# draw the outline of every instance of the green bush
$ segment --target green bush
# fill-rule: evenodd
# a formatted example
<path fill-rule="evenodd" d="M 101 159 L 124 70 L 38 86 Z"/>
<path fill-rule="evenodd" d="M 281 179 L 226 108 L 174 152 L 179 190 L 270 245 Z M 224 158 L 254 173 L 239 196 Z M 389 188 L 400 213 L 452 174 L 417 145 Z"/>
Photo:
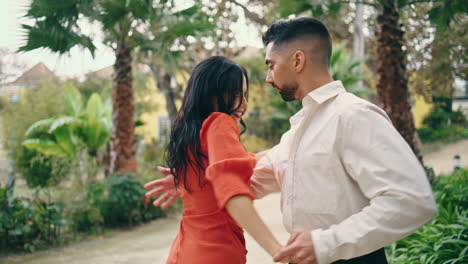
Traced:
<path fill-rule="evenodd" d="M 103 226 L 104 220 L 98 208 L 92 206 L 88 204 L 80 204 L 71 210 L 70 217 L 70 221 L 74 224 L 72 224 L 74 232 L 97 232 L 101 231 Z"/>
<path fill-rule="evenodd" d="M 457 264 L 468 263 L 468 169 L 456 171 L 452 176 L 439 176 L 433 183 L 433 190 L 439 207 L 437 216 L 431 221 L 416 232 L 408 237 L 392 244 L 387 250 L 390 256 L 390 264 L 405 264 L 409 263 L 428 264 L 440 264 L 438 263 Z"/>
<path fill-rule="evenodd" d="M 16 164 L 16 171 L 20 173 L 25 180 L 28 186 L 32 188 L 52 186 L 56 185 L 67 176 L 70 170 L 67 160 L 59 157 L 52 157 L 44 155 L 36 151 L 21 147 L 17 153 Z"/>
<path fill-rule="evenodd" d="M 10 197 L 8 189 L 0 187 L 0 251 L 12 250 L 18 250 L 33 251 L 38 248 L 41 248 L 47 245 L 53 245 L 57 240 L 60 234 L 61 228 L 65 223 L 62 217 L 62 209 L 58 204 L 47 202 L 39 198 L 37 192 L 32 199 L 14 197 Z"/>
<path fill-rule="evenodd" d="M 447 143 L 454 142 L 459 140 L 468 138 L 468 134 L 467 119 L 465 115 L 460 111 L 451 111 L 449 112 L 438 106 L 424 119 L 423 124 L 427 127 L 417 130 L 419 137 L 423 143 L 429 143 L 441 141 Z"/>
<path fill-rule="evenodd" d="M 446 112 L 443 108 L 439 107 L 435 107 L 431 113 L 426 117 L 424 118 L 423 123 L 423 124 L 430 128 L 435 130 L 438 129 L 443 128 L 441 127 L 446 126 L 451 118 L 451 114 L 450 112 Z"/>
<path fill-rule="evenodd" d="M 445 126 L 439 129 L 425 128 L 420 129 L 417 131 L 420 139 L 424 143 L 429 143 L 441 141 L 447 143 L 454 142 L 459 140 L 468 138 L 468 129 L 460 125 L 456 125 L 452 124 L 454 125 Z"/>
<path fill-rule="evenodd" d="M 439 204 L 439 206 L 446 206 L 451 205 L 458 206 L 465 210 L 468 210 L 468 169 L 462 169 L 456 171 L 450 176 L 440 176 L 436 178 L 432 185 L 433 187 L 434 193 Z"/>
<path fill-rule="evenodd" d="M 159 207 L 155 207 L 150 204 L 145 204 L 144 197 L 145 190 L 142 184 L 136 180 L 134 176 L 127 174 L 125 175 L 116 175 L 108 177 L 105 181 L 95 181 L 91 182 L 87 185 L 86 194 L 73 203 L 78 206 L 73 206 L 69 213 L 75 231 L 82 232 L 89 232 L 98 231 L 102 227 L 109 227 L 132 226 L 136 224 L 165 216 L 164 212 Z"/>

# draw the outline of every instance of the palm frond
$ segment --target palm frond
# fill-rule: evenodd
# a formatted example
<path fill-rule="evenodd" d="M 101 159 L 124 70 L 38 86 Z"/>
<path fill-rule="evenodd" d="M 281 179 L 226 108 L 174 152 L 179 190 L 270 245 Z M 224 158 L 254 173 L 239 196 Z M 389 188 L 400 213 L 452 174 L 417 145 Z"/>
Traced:
<path fill-rule="evenodd" d="M 51 124 L 48 132 L 51 133 L 53 133 L 59 128 L 66 125 L 71 126 L 75 125 L 79 122 L 78 121 L 75 117 L 67 116 L 64 116 L 54 119 L 53 123 Z"/>
<path fill-rule="evenodd" d="M 26 137 L 30 136 L 36 132 L 47 131 L 52 123 L 54 122 L 54 119 L 52 118 L 48 118 L 50 119 L 46 119 L 40 120 L 34 123 L 26 130 L 25 135 Z"/>
<path fill-rule="evenodd" d="M 35 138 L 33 139 L 28 139 L 24 141 L 23 141 L 22 145 L 30 149 L 35 150 L 46 155 L 50 155 L 57 156 L 66 157 L 67 155 L 61 147 L 55 142 L 51 140 L 47 139 L 41 139 Z"/>
<path fill-rule="evenodd" d="M 73 116 L 77 116 L 81 113 L 83 106 L 82 97 L 80 93 L 73 84 L 69 83 L 68 82 L 65 86 L 66 93 L 65 93 L 64 97 L 66 105 L 66 109 L 68 114 Z"/>

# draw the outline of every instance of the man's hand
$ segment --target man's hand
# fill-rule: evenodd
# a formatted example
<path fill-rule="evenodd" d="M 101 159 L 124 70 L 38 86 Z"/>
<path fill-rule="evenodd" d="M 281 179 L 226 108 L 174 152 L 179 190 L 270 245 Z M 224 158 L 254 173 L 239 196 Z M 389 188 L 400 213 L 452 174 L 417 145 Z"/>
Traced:
<path fill-rule="evenodd" d="M 273 261 L 277 262 L 288 257 L 290 262 L 296 264 L 317 264 L 315 254 L 311 232 L 310 230 L 302 230 L 292 234 L 286 246 L 279 251 L 274 257 Z"/>
<path fill-rule="evenodd" d="M 165 178 L 149 182 L 144 185 L 144 188 L 148 190 L 153 189 L 145 194 L 145 198 L 149 198 L 161 193 L 162 195 L 157 199 L 153 203 L 154 206 L 161 206 L 162 208 L 166 208 L 170 206 L 180 195 L 180 190 L 174 186 L 174 178 L 170 171 L 168 168 L 158 167 L 159 172 L 167 176 Z"/>

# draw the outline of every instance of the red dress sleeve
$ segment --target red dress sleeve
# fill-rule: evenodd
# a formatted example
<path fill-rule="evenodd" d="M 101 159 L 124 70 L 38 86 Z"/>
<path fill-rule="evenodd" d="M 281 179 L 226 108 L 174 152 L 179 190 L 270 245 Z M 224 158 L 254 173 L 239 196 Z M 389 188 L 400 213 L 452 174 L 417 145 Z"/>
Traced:
<path fill-rule="evenodd" d="M 246 195 L 253 199 L 254 197 L 250 187 L 249 181 L 254 169 L 256 160 L 254 156 L 246 152 L 239 139 L 239 129 L 235 120 L 227 114 L 216 112 L 208 117 L 204 122 L 200 134 L 201 140 L 206 142 L 206 146 L 209 165 L 206 170 L 206 177 L 213 187 L 219 208 L 224 208 L 228 200 L 232 197 L 238 195 Z"/>

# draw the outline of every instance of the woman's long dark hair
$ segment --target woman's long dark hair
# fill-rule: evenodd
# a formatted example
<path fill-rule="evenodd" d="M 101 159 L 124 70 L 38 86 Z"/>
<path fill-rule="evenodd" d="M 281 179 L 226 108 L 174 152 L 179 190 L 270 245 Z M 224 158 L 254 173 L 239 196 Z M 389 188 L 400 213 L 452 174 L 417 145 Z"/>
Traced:
<path fill-rule="evenodd" d="M 186 175 L 189 165 L 195 171 L 198 177 L 198 183 L 201 187 L 201 178 L 203 171 L 203 160 L 207 158 L 201 151 L 200 142 L 200 131 L 203 121 L 213 112 L 222 112 L 230 115 L 236 111 L 241 105 L 244 99 L 243 86 L 243 77 L 245 77 L 248 86 L 248 79 L 246 70 L 239 65 L 224 57 L 219 56 L 215 56 L 204 60 L 197 65 L 192 72 L 188 82 L 184 96 L 182 105 L 172 125 L 170 139 L 166 152 L 166 161 L 171 169 L 174 179 L 175 185 L 178 187 L 182 179 L 186 191 L 191 191 L 187 183 Z M 240 97 L 239 105 L 234 105 L 237 97 Z M 241 120 L 241 124 L 243 128 L 243 133 L 245 130 L 245 123 Z"/>

